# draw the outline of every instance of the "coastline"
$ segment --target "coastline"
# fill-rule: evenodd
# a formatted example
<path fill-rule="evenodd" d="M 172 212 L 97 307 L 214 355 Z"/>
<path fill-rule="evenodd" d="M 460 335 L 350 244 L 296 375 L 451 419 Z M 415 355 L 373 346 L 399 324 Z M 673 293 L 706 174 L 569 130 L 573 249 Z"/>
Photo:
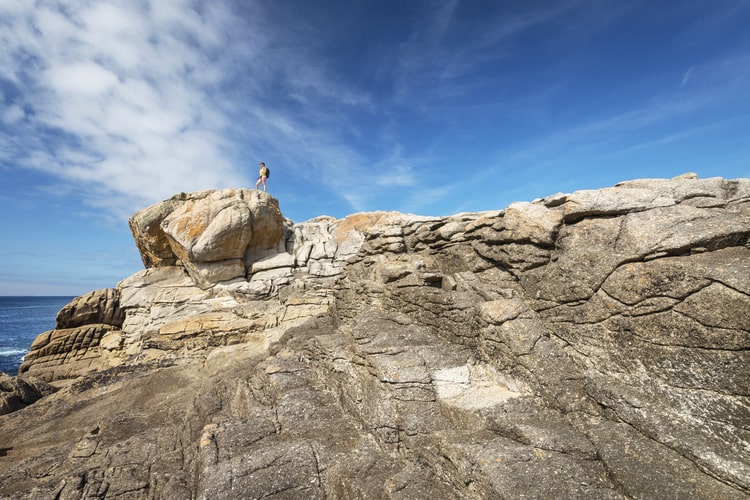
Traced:
<path fill-rule="evenodd" d="M 12 376 L 18 375 L 18 369 L 29 351 L 31 345 L 38 335 L 55 327 L 56 316 L 60 309 L 72 300 L 74 296 L 60 296 L 38 295 L 25 296 L 21 295 L 2 295 L 0 299 L 0 371 Z"/>

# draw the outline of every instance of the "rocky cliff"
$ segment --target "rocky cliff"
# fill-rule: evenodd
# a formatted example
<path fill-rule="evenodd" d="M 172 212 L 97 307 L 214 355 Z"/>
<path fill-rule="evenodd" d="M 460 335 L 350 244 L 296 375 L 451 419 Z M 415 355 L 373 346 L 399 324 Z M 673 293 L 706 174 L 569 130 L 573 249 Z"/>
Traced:
<path fill-rule="evenodd" d="M 150 498 L 165 499 L 270 498 L 701 498 L 750 499 L 750 180 L 684 178 L 628 181 L 606 189 L 553 195 L 530 203 L 515 203 L 502 210 L 434 218 L 392 213 L 360 213 L 341 219 L 322 217 L 296 225 L 282 216 L 277 200 L 264 193 L 240 189 L 181 194 L 135 214 L 129 222 L 146 268 L 111 288 L 80 297 L 59 312 L 56 329 L 38 336 L 17 377 L 1 379 L 0 498 Z"/>

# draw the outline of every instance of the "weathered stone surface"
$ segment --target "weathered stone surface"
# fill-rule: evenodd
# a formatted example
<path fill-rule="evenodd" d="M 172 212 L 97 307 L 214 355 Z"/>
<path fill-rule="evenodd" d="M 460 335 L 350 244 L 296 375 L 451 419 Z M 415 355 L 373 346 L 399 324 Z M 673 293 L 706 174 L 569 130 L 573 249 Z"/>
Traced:
<path fill-rule="evenodd" d="M 282 240 L 285 221 L 278 208 L 278 201 L 261 191 L 242 189 L 237 190 L 227 189 L 210 193 L 204 197 L 188 199 L 164 219 L 161 224 L 173 251 L 200 287 L 206 288 L 217 282 L 245 276 L 246 259 L 276 248 Z"/>
<path fill-rule="evenodd" d="M 203 191 L 191 193 L 182 193 L 137 213 L 130 218 L 129 224 L 146 268 L 182 265 L 199 286 L 206 289 L 220 282 L 245 276 L 246 270 L 254 261 L 283 245 L 286 221 L 279 210 L 277 200 L 264 192 L 245 189 L 226 189 L 217 191 Z"/>
<path fill-rule="evenodd" d="M 85 295 L 76 298 L 58 312 L 56 320 L 56 329 L 73 328 L 94 323 L 107 324 L 118 328 L 123 324 L 124 314 L 120 307 L 119 300 L 119 290 L 110 288 L 91 292 Z"/>
<path fill-rule="evenodd" d="M 100 342 L 105 335 L 118 329 L 110 325 L 102 324 L 93 324 L 69 329 L 58 329 L 46 332 L 38 336 L 31 346 L 29 351 L 19 369 L 20 374 L 37 377 L 49 382 L 76 378 L 84 374 L 94 372 L 100 369 Z"/>
<path fill-rule="evenodd" d="M 0 417 L 0 498 L 593 498 L 750 498 L 750 355 L 750 180 L 698 179 L 690 175 L 674 179 L 629 181 L 603 190 L 562 194 L 496 211 L 433 218 L 382 212 L 280 225 L 269 196 L 266 215 L 254 212 L 250 221 L 270 219 L 269 234 L 281 226 L 280 239 L 248 240 L 242 229 L 245 195 L 207 192 L 174 197 L 169 211 L 196 216 L 194 239 L 188 238 L 192 222 L 175 217 L 166 225 L 183 224 L 175 262 L 149 246 L 151 267 L 117 284 L 121 324 L 80 324 L 83 318 L 102 319 L 89 305 L 112 302 L 80 298 L 59 329 L 39 336 L 22 369 L 62 388 L 23 408 Z M 244 272 L 232 279 L 200 276 L 197 265 L 226 265 L 236 242 Z M 167 220 L 164 211 L 150 209 L 137 220 Z"/>
<path fill-rule="evenodd" d="M 165 266 L 173 266 L 177 263 L 177 259 L 161 226 L 162 221 L 174 210 L 181 205 L 186 195 L 182 193 L 169 199 L 151 206 L 131 216 L 129 220 L 129 225 L 137 247 L 141 255 L 145 268 Z"/>
<path fill-rule="evenodd" d="M 54 392 L 54 388 L 43 381 L 32 377 L 12 377 L 4 373 L 0 372 L 0 415 L 2 415 L 13 412 L 25 407 Z M 2 453 L 0 450 L 0 457 Z"/>
<path fill-rule="evenodd" d="M 210 262 L 242 257 L 252 236 L 251 215 L 249 206 L 233 193 L 229 198 L 225 197 L 223 192 L 217 192 L 204 198 L 188 200 L 162 220 L 161 226 L 168 238 L 173 251 L 184 262 Z"/>
<path fill-rule="evenodd" d="M 116 289 L 104 289 L 94 291 L 74 299 L 58 312 L 55 330 L 42 333 L 34 341 L 19 370 L 20 373 L 37 377 L 47 382 L 60 381 L 75 378 L 83 374 L 101 369 L 100 356 L 100 342 L 107 336 L 111 337 L 119 332 L 125 319 L 125 313 L 120 304 L 120 291 Z"/>

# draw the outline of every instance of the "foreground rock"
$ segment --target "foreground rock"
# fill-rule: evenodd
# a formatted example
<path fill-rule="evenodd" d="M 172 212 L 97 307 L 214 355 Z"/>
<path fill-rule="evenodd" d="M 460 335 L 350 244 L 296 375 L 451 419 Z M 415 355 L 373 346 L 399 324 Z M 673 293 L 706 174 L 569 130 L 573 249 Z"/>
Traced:
<path fill-rule="evenodd" d="M 61 389 L 22 409 L 0 417 L 0 496 L 10 498 L 724 498 L 750 497 L 750 314 L 750 180 L 685 179 L 628 181 L 612 188 L 556 195 L 530 203 L 515 203 L 503 210 L 438 218 L 389 213 L 356 214 L 341 220 L 323 217 L 296 225 L 284 220 L 271 196 L 234 190 L 181 195 L 133 216 L 131 227 L 147 268 L 109 289 L 80 298 L 62 311 L 56 330 L 40 335 L 21 370 Z M 103 331 L 85 337 L 86 327 Z"/>
<path fill-rule="evenodd" d="M 2 415 L 16 411 L 25 407 L 54 392 L 54 388 L 50 385 L 40 380 L 24 377 L 12 377 L 4 373 L 0 372 L 0 415 Z"/>

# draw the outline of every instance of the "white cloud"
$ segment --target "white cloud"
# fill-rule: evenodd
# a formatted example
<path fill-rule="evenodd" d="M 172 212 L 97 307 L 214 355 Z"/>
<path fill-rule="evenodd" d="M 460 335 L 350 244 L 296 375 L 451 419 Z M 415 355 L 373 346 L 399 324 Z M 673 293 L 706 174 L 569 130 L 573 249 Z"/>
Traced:
<path fill-rule="evenodd" d="M 171 196 L 174 192 L 242 185 L 255 174 L 236 164 L 242 152 L 289 161 L 289 173 L 315 178 L 335 172 L 328 185 L 362 199 L 374 196 L 370 186 L 377 186 L 380 174 L 367 167 L 365 159 L 343 143 L 342 134 L 358 134 L 341 108 L 374 113 L 371 95 L 339 81 L 327 68 L 309 32 L 279 34 L 274 20 L 261 4 L 240 5 L 233 2 L 192 0 L 107 0 L 51 0 L 39 5 L 0 0 L 0 77 L 13 84 L 20 98 L 0 116 L 5 124 L 23 122 L 25 127 L 12 131 L 0 131 L 11 145 L 0 148 L 0 161 L 44 171 L 65 182 L 81 187 L 88 204 L 119 214 L 130 214 L 138 205 Z M 399 165 L 391 179 L 401 185 L 411 184 L 407 165 Z M 241 15 L 234 8 L 246 9 Z"/>
<path fill-rule="evenodd" d="M 27 117 L 28 127 L 13 132 L 15 147 L 3 149 L 0 160 L 53 173 L 65 181 L 88 185 L 88 202 L 114 211 L 133 210 L 133 200 L 159 199 L 181 191 L 242 184 L 242 180 L 225 156 L 226 141 L 222 136 L 230 121 L 219 110 L 229 107 L 213 89 L 224 78 L 214 51 L 221 45 L 223 25 L 211 23 L 222 21 L 221 7 L 209 7 L 205 19 L 193 9 L 194 2 L 142 1 L 136 8 L 130 1 L 116 0 L 105 2 L 67 1 L 47 3 L 38 9 L 30 4 L 20 8 L 17 2 L 0 2 L 0 12 L 3 16 L 0 55 L 4 77 L 20 95 L 17 102 L 4 111 L 2 121 L 9 125 Z"/>
<path fill-rule="evenodd" d="M 86 97 L 97 97 L 111 90 L 118 82 L 118 76 L 98 64 L 90 61 L 86 61 L 62 66 L 54 66 L 46 71 L 44 84 L 57 93 L 64 99 L 69 95 L 82 95 Z"/>
<path fill-rule="evenodd" d="M 684 87 L 688 82 L 689 81 L 691 76 L 696 69 L 696 66 L 692 66 L 684 73 L 680 86 L 680 88 Z"/>
<path fill-rule="evenodd" d="M 16 104 L 12 104 L 3 112 L 2 119 L 3 123 L 7 125 L 14 125 L 20 121 L 25 117 L 25 113 L 22 107 Z"/>
<path fill-rule="evenodd" d="M 390 155 L 385 159 L 374 166 L 377 176 L 374 180 L 377 185 L 389 188 L 397 186 L 404 187 L 412 186 L 417 184 L 417 176 L 412 164 L 416 160 L 404 158 L 402 153 L 403 147 L 399 144 L 394 146 Z"/>

